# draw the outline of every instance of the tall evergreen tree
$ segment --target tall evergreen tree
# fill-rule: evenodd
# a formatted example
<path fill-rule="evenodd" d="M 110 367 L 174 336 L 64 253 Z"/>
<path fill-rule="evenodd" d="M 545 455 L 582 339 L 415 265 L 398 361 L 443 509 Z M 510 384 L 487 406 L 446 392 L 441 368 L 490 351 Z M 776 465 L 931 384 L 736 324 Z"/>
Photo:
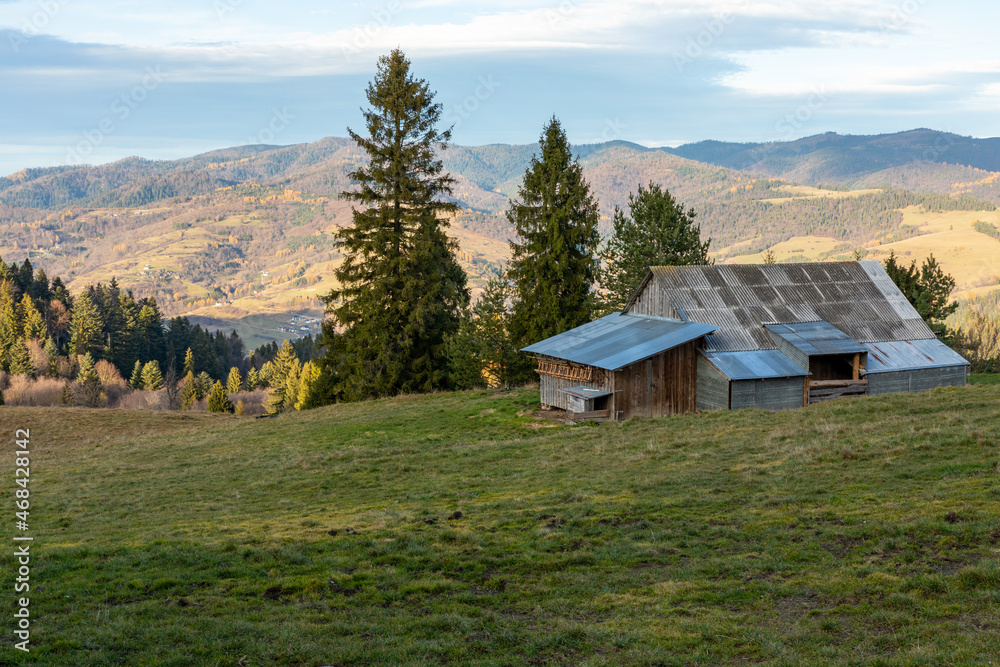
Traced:
<path fill-rule="evenodd" d="M 93 356 L 97 356 L 102 347 L 102 324 L 97 309 L 94 305 L 89 294 L 85 290 L 75 300 L 72 311 L 72 316 L 70 324 L 70 350 L 72 354 L 80 355 L 89 354 Z"/>
<path fill-rule="evenodd" d="M 185 353 L 183 368 L 184 375 L 190 374 L 189 373 L 193 375 L 195 372 L 195 367 L 193 353 L 191 347 L 188 347 Z"/>
<path fill-rule="evenodd" d="M 26 258 L 21 265 L 18 272 L 17 282 L 22 293 L 26 292 L 30 293 L 34 283 L 34 270 L 29 259 Z"/>
<path fill-rule="evenodd" d="M 413 78 L 407 57 L 398 49 L 379 59 L 377 75 L 366 90 L 371 108 L 364 112 L 368 137 L 363 137 L 349 129 L 350 136 L 367 155 L 370 163 L 350 174 L 358 188 L 342 196 L 360 204 L 353 212 L 353 225 L 338 232 L 337 244 L 346 257 L 335 273 L 340 286 L 325 298 L 330 317 L 323 333 L 327 354 L 321 365 L 328 381 L 315 384 L 326 387 L 326 401 L 338 395 L 349 400 L 440 387 L 446 383 L 444 337 L 457 328 L 460 310 L 469 301 L 465 278 L 454 256 L 455 245 L 444 235 L 445 215 L 458 209 L 455 204 L 441 199 L 450 193 L 454 179 L 444 172 L 434 150 L 446 147 L 451 130 L 437 131 L 442 110 L 425 80 Z"/>
<path fill-rule="evenodd" d="M 949 300 L 956 283 L 953 277 L 944 273 L 931 253 L 919 268 L 915 259 L 907 266 L 897 261 L 893 250 L 884 263 L 886 272 L 918 313 L 933 330 L 939 333 L 945 331 L 944 320 L 958 308 L 958 304 Z"/>
<path fill-rule="evenodd" d="M 166 340 L 161 316 L 155 299 L 151 298 L 141 299 L 137 325 L 137 331 L 139 354 L 139 358 L 147 361 L 150 360 L 165 361 L 166 351 Z"/>
<path fill-rule="evenodd" d="M 272 388 L 265 405 L 266 412 L 273 414 L 291 410 L 298 398 L 297 393 L 297 383 L 300 370 L 300 363 L 290 343 L 286 340 L 273 361 L 267 363 L 271 366 L 270 383 Z"/>
<path fill-rule="evenodd" d="M 33 299 L 26 292 L 22 297 L 20 305 L 22 327 L 23 329 L 23 337 L 27 340 L 45 340 L 48 335 L 44 319 L 41 313 L 35 306 Z"/>
<path fill-rule="evenodd" d="M 530 376 L 530 367 L 525 361 L 511 337 L 509 304 L 513 297 L 513 290 L 506 273 L 489 277 L 483 293 L 458 332 L 449 342 L 449 352 L 452 365 L 453 383 L 456 388 L 464 389 L 482 386 L 506 387 Z"/>
<path fill-rule="evenodd" d="M 605 312 L 621 311 L 634 291 L 647 274 L 650 266 L 662 265 L 673 266 L 710 264 L 708 251 L 711 239 L 702 242 L 699 227 L 694 223 L 695 211 L 691 209 L 685 210 L 664 187 L 650 182 L 647 189 L 640 184 L 638 192 L 629 194 L 629 216 L 616 206 L 613 218 L 613 232 L 600 256 L 604 263 L 600 274 L 602 287 L 605 291 Z"/>
<path fill-rule="evenodd" d="M 58 276 L 52 280 L 51 287 L 51 298 L 60 302 L 68 309 L 72 308 L 73 302 L 72 297 L 62 281 L 61 277 Z"/>
<path fill-rule="evenodd" d="M 118 342 L 114 362 L 123 373 L 140 359 L 139 307 L 130 291 L 122 291 L 118 294 L 121 316 L 124 326 L 124 337 Z"/>
<path fill-rule="evenodd" d="M 31 294 L 34 299 L 44 304 L 48 303 L 51 298 L 51 293 L 49 280 L 43 268 L 39 268 L 36 272 Z"/>
<path fill-rule="evenodd" d="M 5 279 L 0 286 L 0 364 L 5 370 L 8 366 L 8 356 L 13 347 L 20 337 L 16 303 L 12 284 Z"/>
<path fill-rule="evenodd" d="M 88 352 L 79 357 L 79 369 L 76 380 L 77 384 L 76 399 L 83 405 L 87 407 L 98 407 L 101 402 L 101 386 L 99 378 L 95 368 L 95 363 L 92 355 Z"/>
<path fill-rule="evenodd" d="M 515 229 L 517 239 L 511 242 L 511 259 L 507 268 L 517 291 L 510 328 L 519 345 L 530 344 L 590 321 L 595 307 L 593 285 L 596 279 L 599 211 L 579 164 L 572 158 L 570 145 L 558 120 L 554 116 L 545 127 L 540 140 L 540 156 L 533 156 L 519 191 L 519 198 L 511 202 L 506 216 Z"/>
<path fill-rule="evenodd" d="M 141 390 L 143 387 L 143 380 L 142 376 L 143 366 L 142 361 L 136 360 L 134 364 L 131 376 L 130 375 L 129 386 L 135 390 Z"/>
<path fill-rule="evenodd" d="M 44 350 L 48 358 L 49 364 L 48 371 L 48 375 L 53 377 L 57 376 L 58 358 L 58 349 L 53 340 L 50 338 L 45 341 Z"/>
<path fill-rule="evenodd" d="M 180 405 L 181 409 L 186 410 L 193 406 L 196 401 L 199 400 L 198 393 L 198 384 L 192 371 L 188 372 L 183 379 L 183 387 L 180 396 Z"/>
<path fill-rule="evenodd" d="M 11 349 L 9 367 L 11 375 L 26 375 L 30 377 L 35 377 L 35 370 L 28 350 L 24 339 L 18 339 Z"/>

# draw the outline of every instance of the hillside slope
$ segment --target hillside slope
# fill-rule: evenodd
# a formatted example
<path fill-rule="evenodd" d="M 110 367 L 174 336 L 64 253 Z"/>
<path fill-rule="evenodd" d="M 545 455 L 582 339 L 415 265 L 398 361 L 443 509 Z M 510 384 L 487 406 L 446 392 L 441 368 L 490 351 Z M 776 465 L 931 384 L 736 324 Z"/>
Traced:
<path fill-rule="evenodd" d="M 536 418 L 537 392 L 441 394 L 335 406 L 262 421 L 204 414 L 3 408 L 0 417 L 4 431 L 31 429 L 32 653 L 16 664 L 416 665 L 446 663 L 472 665 L 829 664 L 990 664 L 1000 652 L 1000 483 L 995 422 L 1000 387 L 981 386 L 836 402 L 781 414 L 744 411 L 569 428 Z M 1 473 L 13 481 L 14 457 L 5 458 Z M 16 566 L 10 548 L 0 558 L 8 572 Z"/>
<path fill-rule="evenodd" d="M 350 205 L 337 196 L 352 186 L 348 174 L 365 163 L 363 154 L 348 139 L 328 138 L 311 144 L 235 147 L 180 160 L 155 162 L 132 157 L 106 166 L 31 169 L 0 179 L 0 257 L 12 262 L 30 258 L 34 265 L 67 279 L 73 289 L 113 278 L 142 296 L 155 296 L 167 315 L 187 314 L 236 329 L 253 345 L 302 333 L 301 326 L 291 327 L 292 315 L 320 316 L 320 297 L 334 286 L 333 271 L 341 259 L 333 245 L 334 233 L 351 220 Z M 925 221 L 941 213 L 966 212 L 975 218 L 958 221 L 964 229 L 978 221 L 994 223 L 1000 173 L 946 165 L 903 165 L 852 177 L 858 188 L 797 186 L 788 178 L 726 168 L 621 141 L 575 147 L 585 174 L 600 205 L 602 233 L 609 233 L 615 207 L 627 208 L 629 195 L 642 183 L 663 184 L 683 205 L 693 208 L 718 261 L 760 261 L 762 251 L 773 249 L 781 260 L 849 259 L 858 247 L 874 253 L 926 233 Z M 441 155 L 446 169 L 456 177 L 454 198 L 461 208 L 451 232 L 461 247 L 460 259 L 475 290 L 506 260 L 512 229 L 504 214 L 537 147 L 493 145 L 472 147 L 452 146 Z M 965 290 L 1000 281 L 1000 256 L 966 267 L 960 250 L 944 260 Z M 814 176 L 809 167 L 817 152 L 780 157 L 806 181 Z M 945 243 L 961 249 L 969 240 L 966 234 Z M 722 159 L 724 146 L 715 153 L 701 158 Z M 919 243 L 900 252 L 920 253 Z M 925 189 L 943 194 L 918 194 Z"/>

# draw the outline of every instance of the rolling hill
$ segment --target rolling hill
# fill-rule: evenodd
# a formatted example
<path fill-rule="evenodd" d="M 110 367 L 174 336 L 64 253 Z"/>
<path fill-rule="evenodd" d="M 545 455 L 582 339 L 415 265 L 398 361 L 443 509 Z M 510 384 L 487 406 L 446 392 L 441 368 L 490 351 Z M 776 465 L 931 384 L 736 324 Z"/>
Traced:
<path fill-rule="evenodd" d="M 0 413 L 4 432 L 31 429 L 31 655 L 3 647 L 5 664 L 85 667 L 91 665 L 592 665 L 986 665 L 1000 655 L 1000 475 L 997 468 L 996 385 L 836 401 L 782 414 L 748 410 L 581 426 L 557 425 L 538 412 L 538 391 L 442 393 L 331 406 L 263 421 L 204 413 L 6 407 Z M 0 558 L 7 572 L 19 567 L 12 546 Z M 8 456 L 0 473 L 14 481 L 15 457 Z"/>
<path fill-rule="evenodd" d="M 29 259 L 52 275 L 63 275 L 74 289 L 113 277 L 139 294 L 155 296 L 167 315 L 189 314 L 203 322 L 234 327 L 253 345 L 306 332 L 291 323 L 291 314 L 319 316 L 322 296 L 333 286 L 332 271 L 339 261 L 332 235 L 350 220 L 350 206 L 337 195 L 352 186 L 348 174 L 365 160 L 352 141 L 330 137 L 315 143 L 286 146 L 242 146 L 168 162 L 130 158 L 106 165 L 23 170 L 0 180 L 0 256 L 8 260 Z M 574 147 L 602 210 L 602 230 L 607 234 L 615 207 L 627 207 L 629 193 L 650 180 L 662 184 L 687 206 L 693 207 L 718 261 L 760 261 L 762 251 L 772 248 L 781 260 L 847 259 L 858 249 L 876 255 L 891 248 L 917 259 L 926 249 L 955 248 L 942 259 L 964 290 L 998 284 L 1000 252 L 967 263 L 962 249 L 981 241 L 987 251 L 1000 241 L 989 236 L 969 237 L 976 222 L 995 224 L 1000 173 L 944 163 L 906 162 L 940 139 L 940 133 L 916 132 L 879 138 L 826 136 L 775 147 L 707 142 L 677 149 L 652 149 L 622 141 Z M 455 176 L 454 200 L 462 207 L 451 228 L 461 248 L 460 258 L 475 288 L 506 259 L 512 230 L 504 215 L 537 146 L 451 146 L 442 156 L 445 168 Z M 969 156 L 988 168 L 996 140 L 961 141 L 952 137 L 946 156 Z M 800 182 L 846 180 L 852 185 L 796 185 L 793 172 Z M 723 164 L 737 165 L 749 155 L 761 159 L 742 171 Z M 944 233 L 925 245 L 918 239 Z"/>

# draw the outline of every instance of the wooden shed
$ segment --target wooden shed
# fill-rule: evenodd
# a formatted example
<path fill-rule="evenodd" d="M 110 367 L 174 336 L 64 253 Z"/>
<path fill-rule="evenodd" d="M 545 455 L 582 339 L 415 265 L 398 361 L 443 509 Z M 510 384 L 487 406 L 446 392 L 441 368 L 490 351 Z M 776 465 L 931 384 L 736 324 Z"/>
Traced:
<path fill-rule="evenodd" d="M 543 406 L 561 408 L 575 418 L 622 419 L 634 416 L 657 417 L 692 411 L 696 408 L 696 395 L 698 350 L 704 337 L 714 331 L 715 327 L 671 318 L 615 313 L 524 348 L 537 359 Z"/>
<path fill-rule="evenodd" d="M 916 391 L 965 384 L 969 363 L 937 338 L 876 261 L 760 265 L 654 266 L 621 313 L 616 313 L 524 348 L 538 359 L 542 403 L 581 415 L 621 419 L 633 416 L 658 417 L 696 410 L 758 408 L 773 410 L 797 408 L 840 397 Z"/>

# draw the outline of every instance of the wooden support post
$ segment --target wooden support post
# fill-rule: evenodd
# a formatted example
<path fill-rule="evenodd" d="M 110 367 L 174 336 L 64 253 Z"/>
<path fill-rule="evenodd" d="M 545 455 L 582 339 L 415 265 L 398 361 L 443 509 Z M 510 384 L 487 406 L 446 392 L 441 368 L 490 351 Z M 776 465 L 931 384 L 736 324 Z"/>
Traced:
<path fill-rule="evenodd" d="M 859 380 L 860 360 L 860 354 L 856 353 L 853 359 L 853 380 Z"/>
<path fill-rule="evenodd" d="M 809 406 L 809 377 L 806 375 L 803 379 L 803 407 Z"/>

